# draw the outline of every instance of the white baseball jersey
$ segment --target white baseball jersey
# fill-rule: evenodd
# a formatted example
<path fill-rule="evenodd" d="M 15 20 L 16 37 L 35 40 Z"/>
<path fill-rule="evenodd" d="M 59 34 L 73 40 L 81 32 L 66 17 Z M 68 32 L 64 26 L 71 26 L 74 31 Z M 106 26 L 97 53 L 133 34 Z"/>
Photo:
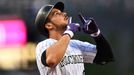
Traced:
<path fill-rule="evenodd" d="M 53 39 L 48 38 L 50 39 L 47 39 L 39 43 L 38 44 L 36 48 L 36 59 L 38 68 L 40 72 L 40 75 L 84 75 L 84 63 L 93 63 L 93 61 L 96 55 L 97 49 L 96 51 L 96 46 L 87 42 L 83 42 L 78 40 L 70 40 L 70 41 L 67 48 L 66 52 L 64 56 L 60 62 L 55 68 L 51 68 L 42 64 L 41 60 L 41 56 L 44 51 L 49 47 L 58 41 Z M 55 50 L 57 50 L 56 48 Z"/>

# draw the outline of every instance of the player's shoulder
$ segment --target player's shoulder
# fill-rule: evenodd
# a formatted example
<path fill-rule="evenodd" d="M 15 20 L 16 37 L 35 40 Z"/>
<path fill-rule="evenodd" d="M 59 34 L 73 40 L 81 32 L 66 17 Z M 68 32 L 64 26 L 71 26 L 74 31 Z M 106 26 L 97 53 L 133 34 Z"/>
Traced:
<path fill-rule="evenodd" d="M 57 40 L 49 38 L 47 39 L 46 39 L 40 42 L 41 43 L 45 43 L 56 42 Z"/>
<path fill-rule="evenodd" d="M 43 40 L 38 43 L 38 45 L 43 45 L 54 44 L 52 43 L 56 42 L 56 40 L 49 38 L 44 40 Z"/>
<path fill-rule="evenodd" d="M 76 45 L 82 43 L 83 43 L 83 41 L 75 39 L 71 39 L 73 40 L 70 40 L 70 44 Z"/>
<path fill-rule="evenodd" d="M 82 41 L 75 39 L 71 39 L 70 42 L 72 42 L 77 43 L 82 42 Z"/>
<path fill-rule="evenodd" d="M 72 44 L 79 45 L 94 45 L 86 41 L 76 40 L 78 39 L 72 39 L 70 43 Z"/>

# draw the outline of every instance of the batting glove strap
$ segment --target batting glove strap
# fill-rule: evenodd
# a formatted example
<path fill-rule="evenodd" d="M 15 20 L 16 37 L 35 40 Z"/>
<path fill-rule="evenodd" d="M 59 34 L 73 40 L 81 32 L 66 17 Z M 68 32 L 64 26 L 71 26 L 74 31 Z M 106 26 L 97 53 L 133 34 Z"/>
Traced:
<path fill-rule="evenodd" d="M 100 32 L 99 28 L 97 32 L 97 33 L 90 34 L 90 36 L 95 37 L 99 36 Z"/>
<path fill-rule="evenodd" d="M 70 37 L 71 39 L 74 35 L 75 34 L 71 31 L 70 30 L 66 30 L 63 34 L 63 35 L 68 34 Z"/>

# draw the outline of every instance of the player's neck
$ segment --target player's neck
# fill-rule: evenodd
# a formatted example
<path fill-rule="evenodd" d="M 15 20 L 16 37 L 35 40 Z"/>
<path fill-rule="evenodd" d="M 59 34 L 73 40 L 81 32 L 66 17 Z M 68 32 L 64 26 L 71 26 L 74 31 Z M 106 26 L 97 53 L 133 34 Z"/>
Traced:
<path fill-rule="evenodd" d="M 51 31 L 49 34 L 49 38 L 53 38 L 52 39 L 58 40 L 62 37 L 63 31 L 58 32 L 54 31 Z"/>

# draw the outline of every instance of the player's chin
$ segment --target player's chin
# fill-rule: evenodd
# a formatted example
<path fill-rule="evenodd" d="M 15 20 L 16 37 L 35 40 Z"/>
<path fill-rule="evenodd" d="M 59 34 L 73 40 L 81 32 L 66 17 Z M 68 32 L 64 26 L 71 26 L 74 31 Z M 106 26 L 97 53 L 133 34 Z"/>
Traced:
<path fill-rule="evenodd" d="M 68 20 L 65 20 L 64 23 L 66 25 L 68 25 Z"/>

